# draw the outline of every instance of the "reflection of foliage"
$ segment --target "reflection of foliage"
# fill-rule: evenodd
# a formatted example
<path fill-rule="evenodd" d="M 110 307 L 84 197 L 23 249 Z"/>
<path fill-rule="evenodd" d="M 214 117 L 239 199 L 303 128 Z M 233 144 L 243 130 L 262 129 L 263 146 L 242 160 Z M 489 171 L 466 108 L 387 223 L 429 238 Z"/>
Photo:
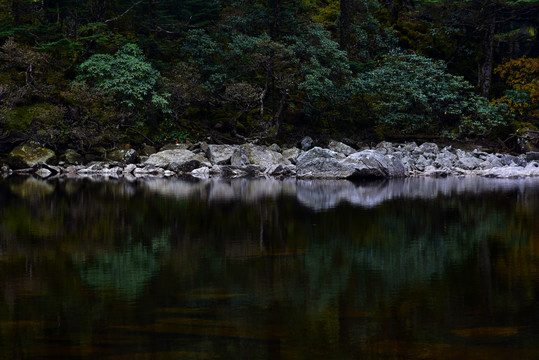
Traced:
<path fill-rule="evenodd" d="M 105 252 L 96 254 L 90 259 L 81 258 L 74 261 L 78 264 L 80 275 L 86 283 L 91 287 L 101 292 L 114 291 L 123 299 L 129 301 L 136 300 L 141 293 L 148 282 L 156 273 L 159 269 L 159 263 L 156 257 L 157 253 L 162 250 L 162 247 L 168 245 L 166 235 L 156 239 L 152 243 L 152 248 L 149 249 L 140 243 L 133 243 L 131 239 L 127 241 L 118 252 Z"/>
<path fill-rule="evenodd" d="M 0 279 L 5 280 L 0 305 L 11 302 L 0 315 L 0 322 L 21 313 L 55 323 L 55 332 L 74 342 L 92 342 L 104 322 L 112 329 L 119 324 L 134 331 L 145 340 L 159 331 L 167 339 L 179 332 L 204 337 L 222 358 L 245 354 L 244 339 L 264 339 L 278 331 L 282 349 L 300 349 L 315 358 L 328 351 L 351 351 L 343 334 L 355 339 L 355 349 L 391 332 L 409 335 L 420 341 L 434 341 L 455 329 L 472 327 L 463 310 L 483 314 L 485 293 L 503 312 L 501 319 L 520 316 L 535 300 L 538 224 L 533 220 L 537 210 L 537 190 L 522 191 L 515 188 L 492 197 L 493 192 L 448 194 L 411 200 L 389 198 L 375 207 L 360 208 L 344 203 L 329 209 L 312 211 L 299 204 L 297 199 L 273 193 L 253 201 L 252 193 L 264 189 L 262 182 L 200 183 L 179 183 L 175 194 L 155 193 L 156 188 L 125 182 L 98 183 L 86 180 L 48 182 L 55 189 L 40 196 L 20 196 L 18 179 L 9 184 L 0 182 L 0 218 L 10 220 L 0 222 Z M 242 339 L 226 338 L 230 346 L 223 348 L 216 345 L 223 328 Z M 226 193 L 228 185 L 244 197 L 220 201 L 217 192 Z M 45 233 L 38 226 L 44 219 L 51 224 Z M 196 324 L 211 324 L 204 335 Z M 45 300 L 38 305 L 30 296 L 39 295 Z M 252 346 L 258 356 L 268 349 Z M 12 227 L 17 215 L 25 224 Z M 434 320 L 438 334 L 428 334 Z M 121 305 L 136 301 L 136 310 Z M 377 193 L 381 187 L 365 187 Z M 168 310 L 156 315 L 156 308 Z M 469 299 L 466 304 L 453 298 Z"/>

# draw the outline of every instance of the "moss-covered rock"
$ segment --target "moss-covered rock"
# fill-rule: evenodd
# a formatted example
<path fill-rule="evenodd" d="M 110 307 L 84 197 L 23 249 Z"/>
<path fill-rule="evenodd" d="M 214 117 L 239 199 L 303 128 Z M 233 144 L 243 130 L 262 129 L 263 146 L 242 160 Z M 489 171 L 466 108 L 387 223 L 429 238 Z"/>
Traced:
<path fill-rule="evenodd" d="M 75 165 L 80 165 L 84 164 L 84 158 L 76 151 L 72 149 L 67 149 L 64 153 L 64 154 L 60 156 L 60 160 L 66 163 L 66 164 Z"/>
<path fill-rule="evenodd" d="M 112 161 L 122 162 L 126 164 L 134 164 L 138 162 L 139 160 L 139 156 L 136 150 L 132 149 L 126 149 L 128 150 L 120 149 L 116 149 L 107 154 L 107 160 Z"/>
<path fill-rule="evenodd" d="M 48 103 L 39 103 L 31 105 L 14 107 L 6 112 L 4 126 L 9 130 L 23 132 L 29 130 L 29 126 L 35 121 L 39 121 L 48 126 L 53 126 L 57 124 L 59 120 L 63 118 L 65 109 L 61 107 Z"/>
<path fill-rule="evenodd" d="M 48 163 L 53 165 L 56 161 L 56 156 L 54 151 L 41 146 L 35 143 L 29 143 L 22 145 L 18 146 L 11 151 L 8 157 L 8 161 L 9 165 L 16 169 L 29 168 L 38 165 Z"/>

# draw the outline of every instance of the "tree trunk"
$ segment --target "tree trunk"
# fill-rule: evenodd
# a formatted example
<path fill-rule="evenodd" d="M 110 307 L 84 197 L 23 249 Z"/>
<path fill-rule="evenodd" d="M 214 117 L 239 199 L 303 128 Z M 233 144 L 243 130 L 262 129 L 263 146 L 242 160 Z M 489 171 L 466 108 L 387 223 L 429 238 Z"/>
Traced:
<path fill-rule="evenodd" d="M 341 0 L 340 3 L 340 46 L 341 50 L 348 51 L 350 46 L 351 38 L 351 30 L 350 32 L 351 24 L 352 0 Z"/>
<path fill-rule="evenodd" d="M 271 75 L 271 68 L 269 65 L 266 69 L 266 75 L 265 86 L 260 96 L 260 124 L 264 124 L 264 104 L 266 96 L 268 91 Z"/>
<path fill-rule="evenodd" d="M 385 0 L 383 3 L 386 8 L 391 16 L 392 20 L 396 20 L 398 16 L 398 13 L 395 7 L 393 0 Z"/>
<path fill-rule="evenodd" d="M 281 0 L 270 0 L 269 2 L 271 13 L 272 18 L 270 22 L 270 37 L 275 41 L 280 41 L 281 25 L 281 11 L 282 5 Z"/>
<path fill-rule="evenodd" d="M 412 0 L 401 0 L 401 4 L 402 8 L 403 9 L 407 11 L 412 11 L 415 7 L 414 1 Z"/>
<path fill-rule="evenodd" d="M 279 107 L 277 111 L 272 119 L 271 124 L 274 128 L 275 129 L 273 133 L 272 132 L 272 137 L 276 137 L 278 134 L 280 126 L 280 118 L 287 105 L 287 101 L 286 101 L 289 95 L 289 89 L 285 89 L 281 94 L 282 95 L 279 103 Z"/>
<path fill-rule="evenodd" d="M 495 28 L 495 16 L 492 11 L 488 16 L 485 26 L 482 43 L 483 57 L 483 62 L 479 65 L 478 78 L 478 87 L 481 95 L 488 96 L 490 90 L 492 77 L 493 65 L 494 42 Z"/>
<path fill-rule="evenodd" d="M 90 3 L 90 11 L 94 20 L 94 21 L 103 22 L 107 19 L 106 18 L 107 0 L 92 0 Z"/>

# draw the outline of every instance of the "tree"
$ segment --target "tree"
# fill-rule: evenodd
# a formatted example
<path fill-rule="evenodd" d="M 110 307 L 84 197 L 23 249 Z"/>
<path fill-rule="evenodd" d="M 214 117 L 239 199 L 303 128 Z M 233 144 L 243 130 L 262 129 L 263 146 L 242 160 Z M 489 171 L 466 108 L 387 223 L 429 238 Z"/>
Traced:
<path fill-rule="evenodd" d="M 507 60 L 496 68 L 495 71 L 505 81 L 509 87 L 505 92 L 504 96 L 496 100 L 496 102 L 507 104 L 511 112 L 522 122 L 529 122 L 534 123 L 537 127 L 539 124 L 539 58 L 527 58 L 526 56 L 516 59 Z"/>
<path fill-rule="evenodd" d="M 438 42 L 438 47 L 447 47 L 447 43 L 452 43 L 453 50 L 447 54 L 445 60 L 454 64 L 453 69 L 457 64 L 461 73 L 476 74 L 477 88 L 482 96 L 489 96 L 491 91 L 493 70 L 496 65 L 496 45 L 503 41 L 514 31 L 519 29 L 527 22 L 537 23 L 536 13 L 538 4 L 535 0 L 529 1 L 497 0 L 472 0 L 468 1 L 444 0 L 437 1 L 422 1 L 417 3 L 416 12 L 405 14 L 412 20 L 407 22 L 408 24 L 418 21 L 424 21 L 424 29 L 419 30 L 422 36 L 430 41 L 434 38 L 442 36 L 451 38 L 443 42 Z M 443 54 L 444 50 L 436 51 L 430 43 L 431 48 L 427 50 L 426 54 L 432 53 Z M 463 70 L 463 64 L 469 67 Z"/>
<path fill-rule="evenodd" d="M 346 80 L 351 74 L 346 53 L 339 49 L 339 44 L 331 38 L 331 34 L 317 23 L 301 22 L 286 15 L 294 4 L 282 3 L 280 9 L 279 31 L 270 29 L 276 26 L 273 20 L 268 22 L 265 15 L 276 12 L 275 8 L 254 7 L 240 10 L 247 12 L 241 17 L 234 11 L 229 20 L 211 29 L 197 29 L 188 31 L 183 50 L 189 61 L 198 69 L 203 86 L 208 89 L 225 109 L 232 107 L 235 112 L 232 116 L 233 132 L 236 127 L 235 121 L 243 117 L 246 123 L 251 123 L 249 133 L 254 130 L 259 136 L 275 136 L 279 130 L 281 117 L 290 105 L 301 110 L 304 114 L 315 115 L 335 106 L 344 98 L 348 96 L 344 87 Z M 274 36 L 269 35 L 273 30 Z"/>
<path fill-rule="evenodd" d="M 470 134 L 485 135 L 495 127 L 504 124 L 501 108 L 489 103 L 486 98 L 476 95 L 472 86 L 461 77 L 449 74 L 444 63 L 411 53 L 394 52 L 385 58 L 379 67 L 360 75 L 355 82 L 355 90 L 364 96 L 382 132 L 401 132 L 411 134 L 420 132 L 438 134 L 443 130 L 448 136 L 450 131 L 455 135 Z"/>

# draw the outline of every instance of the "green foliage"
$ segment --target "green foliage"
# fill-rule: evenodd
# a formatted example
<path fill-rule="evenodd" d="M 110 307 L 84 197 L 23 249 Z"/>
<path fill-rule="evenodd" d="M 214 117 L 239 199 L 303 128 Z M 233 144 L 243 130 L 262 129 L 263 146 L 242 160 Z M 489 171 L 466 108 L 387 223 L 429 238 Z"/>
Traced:
<path fill-rule="evenodd" d="M 297 35 L 289 36 L 284 38 L 288 45 L 290 50 L 294 56 L 291 62 L 299 64 L 299 78 L 296 80 L 298 85 L 298 90 L 304 91 L 306 96 L 315 104 L 323 100 L 337 102 L 343 97 L 347 97 L 347 93 L 342 85 L 351 74 L 348 58 L 346 52 L 339 49 L 339 45 L 336 41 L 332 40 L 329 33 L 319 24 L 313 24 L 300 30 Z"/>
<path fill-rule="evenodd" d="M 485 134 L 502 122 L 503 107 L 510 109 L 504 116 L 523 122 L 537 122 L 537 88 L 532 65 L 536 62 L 537 34 L 536 1 L 459 1 L 301 0 L 262 1 L 258 0 L 109 1 L 67 0 L 38 1 L 0 1 L 0 35 L 3 45 L 0 51 L 0 131 L 23 131 L 28 138 L 39 137 L 60 144 L 84 139 L 82 149 L 111 133 L 111 139 L 120 139 L 127 128 L 137 125 L 137 131 L 151 138 L 186 128 L 192 134 L 204 127 L 220 124 L 220 130 L 247 136 L 277 133 L 279 128 L 314 126 L 312 131 L 329 131 L 345 127 L 362 134 L 371 133 L 374 122 L 381 129 L 411 133 Z M 489 23 L 495 21 L 491 67 L 497 68 L 502 81 L 493 78 L 493 91 L 500 97 L 491 105 L 460 77 L 449 74 L 463 75 L 474 84 L 481 68 L 481 78 L 488 78 L 487 44 Z M 36 116 L 33 111 L 48 103 L 60 110 L 52 117 L 47 110 Z M 400 48 L 408 49 L 424 57 L 396 55 Z M 513 62 L 496 63 L 501 58 L 515 58 Z M 524 84 L 512 76 L 528 76 Z M 173 121 L 174 127 L 165 129 L 164 121 Z M 442 64 L 430 59 L 445 59 L 448 69 Z M 173 136 L 181 140 L 181 132 Z"/>
<path fill-rule="evenodd" d="M 473 87 L 461 77 L 449 74 L 444 63 L 411 53 L 394 52 L 384 59 L 377 68 L 360 75 L 354 82 L 355 89 L 366 96 L 379 125 L 390 127 L 394 131 L 399 131 L 410 134 L 419 132 L 436 133 L 443 129 L 458 129 L 459 134 L 485 134 L 494 127 L 504 125 L 504 121 L 501 107 L 490 104 L 486 98 L 481 97 L 474 93 Z"/>
<path fill-rule="evenodd" d="M 158 143 L 170 143 L 168 142 L 184 143 L 190 139 L 189 132 L 185 129 L 180 126 L 173 118 L 167 116 L 160 125 L 160 132 L 158 136 L 156 136 L 155 141 Z"/>
<path fill-rule="evenodd" d="M 506 60 L 494 70 L 496 71 L 509 87 L 505 92 L 503 97 L 493 100 L 497 103 L 501 103 L 507 105 L 512 115 L 519 121 L 539 123 L 539 58 L 532 58 L 523 57 L 516 59 Z"/>
<path fill-rule="evenodd" d="M 184 143 L 189 140 L 189 134 L 184 130 L 174 130 L 166 133 L 162 133 L 156 138 L 156 142 L 161 143 L 175 142 L 178 143 Z"/>
<path fill-rule="evenodd" d="M 138 104 L 149 103 L 153 104 L 164 110 L 168 104 L 166 98 L 167 94 L 158 94 L 155 90 L 160 73 L 147 61 L 141 49 L 136 44 L 126 44 L 113 55 L 105 54 L 96 54 L 80 65 L 81 74 L 77 79 L 81 81 L 86 81 L 96 87 L 110 92 L 119 96 L 123 105 L 131 108 Z"/>
<path fill-rule="evenodd" d="M 358 16 L 357 14 L 355 21 L 352 25 L 352 34 L 355 44 L 350 50 L 349 56 L 354 59 L 364 62 L 368 62 L 384 55 L 391 51 L 395 50 L 398 46 L 398 39 L 395 31 L 393 27 L 383 23 L 377 16 L 381 11 L 381 4 L 376 0 L 367 0 L 356 3 Z"/>
<path fill-rule="evenodd" d="M 344 86 L 351 73 L 346 52 L 339 49 L 338 43 L 331 39 L 331 34 L 317 23 L 298 27 L 292 34 L 283 35 L 279 41 L 274 40 L 266 33 L 254 36 L 229 25 L 220 25 L 214 34 L 202 29 L 189 30 L 183 50 L 190 60 L 191 66 L 197 68 L 201 85 L 224 106 L 231 106 L 236 113 L 232 118 L 250 114 L 255 117 L 261 112 L 266 101 L 275 109 L 283 99 L 289 104 L 294 102 L 301 103 L 305 114 L 320 113 L 347 99 L 349 95 Z M 274 87 L 270 94 L 267 89 L 270 84 Z"/>

